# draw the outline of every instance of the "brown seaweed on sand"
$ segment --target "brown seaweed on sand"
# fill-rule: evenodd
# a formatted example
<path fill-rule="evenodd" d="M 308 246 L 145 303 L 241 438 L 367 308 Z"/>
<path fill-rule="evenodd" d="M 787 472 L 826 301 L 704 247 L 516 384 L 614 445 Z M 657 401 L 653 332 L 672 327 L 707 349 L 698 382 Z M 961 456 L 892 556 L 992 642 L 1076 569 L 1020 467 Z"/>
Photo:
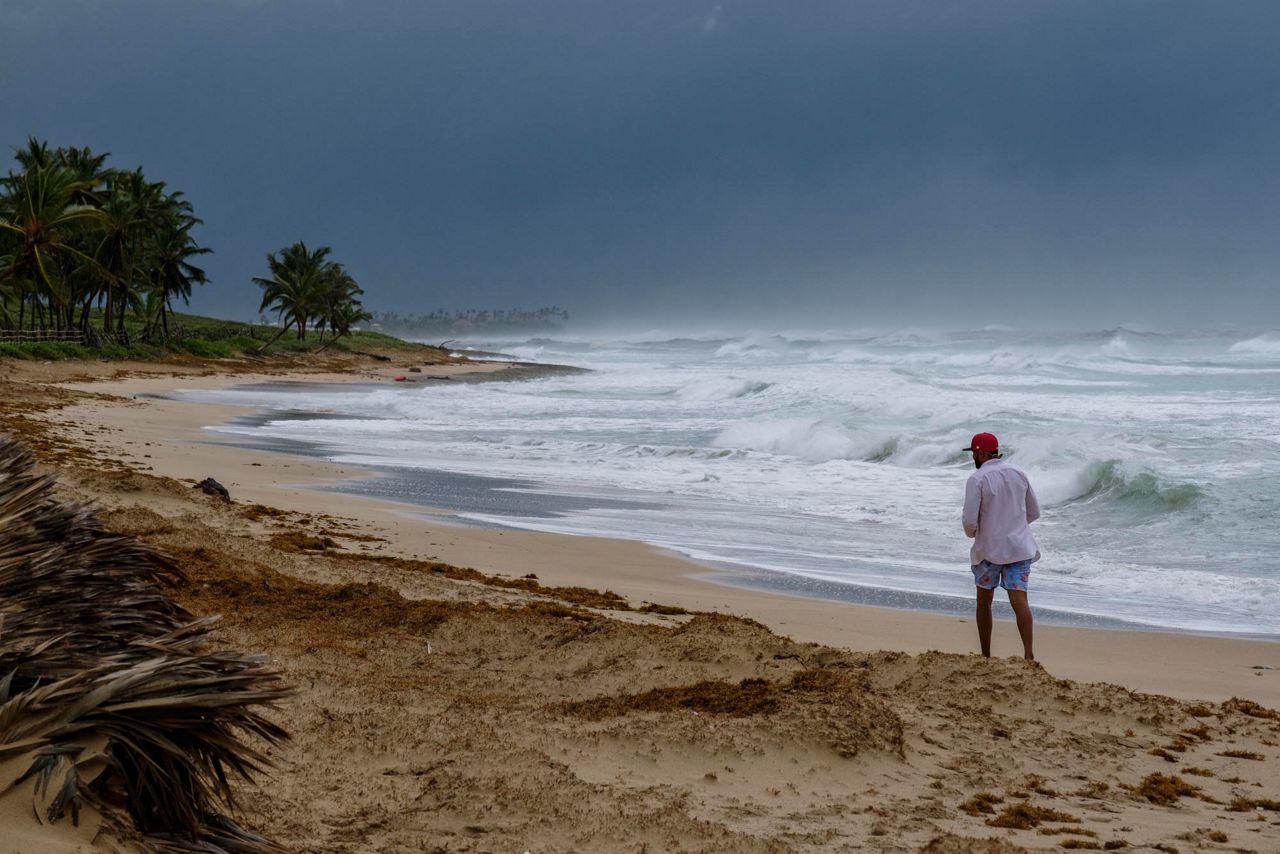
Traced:
<path fill-rule="evenodd" d="M 222 815 L 233 806 L 230 779 L 247 779 L 270 763 L 248 740 L 276 744 L 288 736 L 262 713 L 288 693 L 276 672 L 259 658 L 209 646 L 209 619 L 196 619 L 165 594 L 183 575 L 173 563 L 142 542 L 104 530 L 90 511 L 55 497 L 52 478 L 34 473 L 30 452 L 16 442 L 0 437 L 0 720 L 0 811 L 30 817 L 31 828 L 21 832 L 33 851 L 74 834 L 80 841 L 115 839 L 154 850 L 269 851 L 276 847 Z"/>
<path fill-rule="evenodd" d="M 1152 773 L 1131 789 L 1134 795 L 1151 803 L 1163 806 L 1171 806 L 1176 805 L 1181 797 L 1196 796 L 1200 794 L 1199 788 L 1186 782 L 1176 775 L 1166 775 L 1158 773 Z"/>

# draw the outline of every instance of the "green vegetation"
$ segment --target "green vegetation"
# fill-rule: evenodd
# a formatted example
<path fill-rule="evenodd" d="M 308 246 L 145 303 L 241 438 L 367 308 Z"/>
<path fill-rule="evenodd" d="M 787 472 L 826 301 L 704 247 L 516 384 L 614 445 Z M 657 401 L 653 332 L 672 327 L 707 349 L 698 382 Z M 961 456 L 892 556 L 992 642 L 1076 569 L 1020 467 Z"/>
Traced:
<path fill-rule="evenodd" d="M 106 166 L 107 156 L 84 148 L 49 148 L 47 143 L 32 139 L 14 155 L 18 168 L 0 180 L 0 355 L 24 358 L 150 358 L 174 350 L 212 358 L 286 350 L 325 350 L 345 337 L 355 346 L 397 344 L 391 337 L 352 331 L 355 325 L 370 318 L 358 298 L 364 293 L 343 266 L 329 259 L 329 247 L 312 250 L 300 242 L 266 256 L 270 276 L 253 280 L 265 289 L 260 310 L 274 311 L 281 326 L 237 323 L 174 313 L 174 300 L 188 301 L 195 286 L 209 283 L 206 274 L 195 262 L 210 250 L 197 244 L 192 231 L 202 223 L 182 193 L 147 179 L 141 168 L 124 170 Z M 296 341 L 278 341 L 291 327 L 297 330 Z M 309 329 L 319 334 L 308 342 Z"/>
<path fill-rule="evenodd" d="M 131 316 L 126 318 L 125 329 L 133 343 L 126 345 L 101 341 L 95 345 L 58 341 L 31 341 L 19 343 L 0 343 L 0 357 L 36 360 L 88 359 L 156 359 L 166 354 L 183 353 L 209 358 L 235 358 L 247 355 L 314 352 L 331 348 L 345 352 L 415 346 L 386 334 L 368 331 L 353 331 L 338 341 L 300 340 L 290 336 L 279 337 L 280 329 L 274 325 L 233 321 L 173 312 L 170 318 L 170 335 L 162 341 L 150 342 L 142 339 L 143 319 Z M 91 324 L 101 316 L 95 311 L 90 314 Z"/>

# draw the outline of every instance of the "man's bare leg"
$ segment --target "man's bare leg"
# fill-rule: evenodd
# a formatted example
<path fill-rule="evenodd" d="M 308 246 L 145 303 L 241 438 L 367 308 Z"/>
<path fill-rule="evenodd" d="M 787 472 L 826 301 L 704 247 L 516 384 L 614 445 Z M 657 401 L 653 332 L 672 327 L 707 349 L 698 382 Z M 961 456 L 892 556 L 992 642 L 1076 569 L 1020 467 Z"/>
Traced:
<path fill-rule="evenodd" d="M 1024 648 L 1024 658 L 1028 661 L 1034 661 L 1033 646 L 1033 620 L 1028 601 L 1027 593 L 1023 591 L 1009 590 L 1008 595 L 1010 604 L 1015 614 L 1018 629 Z"/>
<path fill-rule="evenodd" d="M 977 601 L 976 608 L 976 620 L 983 657 L 990 657 L 991 649 L 992 623 L 992 607 L 995 591 L 976 586 Z"/>

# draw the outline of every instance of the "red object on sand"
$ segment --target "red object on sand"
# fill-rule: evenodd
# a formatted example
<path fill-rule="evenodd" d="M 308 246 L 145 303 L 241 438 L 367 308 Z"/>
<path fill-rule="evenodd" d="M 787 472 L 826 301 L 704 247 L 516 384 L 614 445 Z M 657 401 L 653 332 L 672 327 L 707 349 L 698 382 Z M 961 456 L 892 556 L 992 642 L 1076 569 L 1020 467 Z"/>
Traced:
<path fill-rule="evenodd" d="M 407 380 L 407 377 L 404 375 L 399 375 L 394 377 L 394 381 L 399 382 L 403 382 Z"/>

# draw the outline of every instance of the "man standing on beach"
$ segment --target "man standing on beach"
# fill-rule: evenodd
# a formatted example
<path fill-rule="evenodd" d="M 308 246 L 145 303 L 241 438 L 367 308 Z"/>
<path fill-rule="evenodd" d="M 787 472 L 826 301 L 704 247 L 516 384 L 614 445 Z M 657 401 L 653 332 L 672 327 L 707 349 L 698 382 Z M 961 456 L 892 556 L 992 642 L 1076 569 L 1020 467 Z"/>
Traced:
<path fill-rule="evenodd" d="M 1027 597 L 1028 582 L 1032 563 L 1041 556 L 1028 525 L 1040 517 L 1038 502 L 1025 473 L 1002 461 L 997 437 L 990 433 L 979 433 L 973 437 L 968 448 L 977 469 L 968 479 L 962 518 L 965 534 L 974 540 L 971 552 L 971 567 L 975 580 L 977 599 L 976 618 L 983 657 L 990 657 L 992 626 L 992 604 L 997 586 L 1004 587 L 1015 615 L 1027 662 L 1034 661 L 1032 641 L 1032 616 Z"/>

